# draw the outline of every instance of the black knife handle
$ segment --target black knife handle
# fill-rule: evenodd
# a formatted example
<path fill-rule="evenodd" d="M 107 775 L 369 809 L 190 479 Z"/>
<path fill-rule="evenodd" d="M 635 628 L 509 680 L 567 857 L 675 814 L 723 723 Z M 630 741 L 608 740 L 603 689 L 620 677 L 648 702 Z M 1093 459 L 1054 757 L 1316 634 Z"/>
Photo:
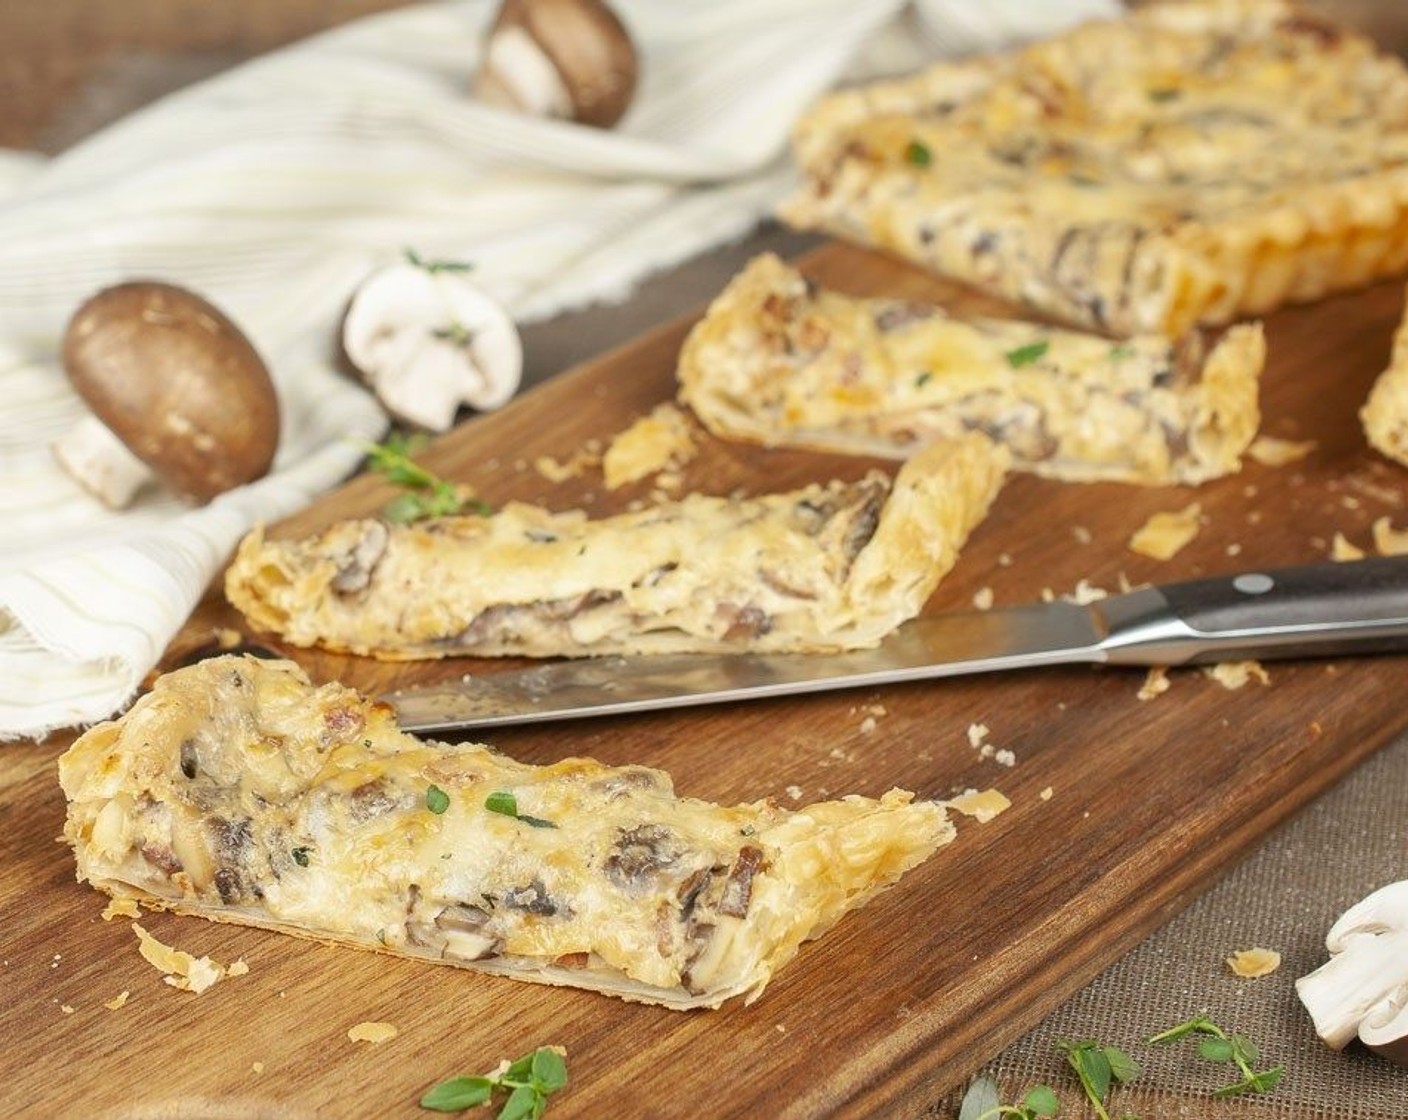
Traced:
<path fill-rule="evenodd" d="M 1105 643 L 1111 662 L 1152 664 L 1256 658 L 1311 656 L 1408 650 L 1408 556 L 1251 571 L 1146 589 L 1096 604 L 1109 629 Z"/>

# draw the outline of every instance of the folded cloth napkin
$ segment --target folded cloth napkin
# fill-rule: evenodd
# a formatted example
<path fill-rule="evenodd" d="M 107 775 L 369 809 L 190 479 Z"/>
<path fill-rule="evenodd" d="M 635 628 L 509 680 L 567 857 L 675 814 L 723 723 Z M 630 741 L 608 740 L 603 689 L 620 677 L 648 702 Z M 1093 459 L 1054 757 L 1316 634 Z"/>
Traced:
<path fill-rule="evenodd" d="M 786 138 L 797 113 L 841 76 L 861 46 L 890 24 L 887 60 L 994 44 L 1023 29 L 1040 32 L 1116 8 L 1109 0 L 922 0 L 918 36 L 894 27 L 904 0 L 616 0 L 644 58 L 642 83 L 626 120 L 610 132 L 525 117 L 477 103 L 465 94 L 494 5 L 488 0 L 414 6 L 364 19 L 238 67 L 138 112 L 53 160 L 0 153 L 0 521 L 0 739 L 34 736 L 107 717 L 129 700 L 246 531 L 302 507 L 351 472 L 387 422 L 374 400 L 333 368 L 335 328 L 351 292 L 371 269 L 414 249 L 428 258 L 473 260 L 476 278 L 523 323 L 596 300 L 623 298 L 642 277 L 751 229 L 791 184 Z M 271 475 L 194 510 L 153 489 L 123 513 L 108 512 L 56 468 L 49 445 L 85 412 L 63 378 L 56 352 L 66 320 L 81 301 L 101 287 L 135 277 L 160 278 L 200 291 L 240 324 L 270 365 L 282 401 L 283 441 Z"/>

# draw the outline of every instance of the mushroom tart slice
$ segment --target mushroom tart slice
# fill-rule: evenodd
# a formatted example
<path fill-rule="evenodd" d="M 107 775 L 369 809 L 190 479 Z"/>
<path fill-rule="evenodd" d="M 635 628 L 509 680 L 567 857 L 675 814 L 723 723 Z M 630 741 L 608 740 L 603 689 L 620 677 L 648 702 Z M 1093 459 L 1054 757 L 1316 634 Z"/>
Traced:
<path fill-rule="evenodd" d="M 820 288 L 770 253 L 756 258 L 720 293 L 682 346 L 677 371 L 681 397 L 712 433 L 722 438 L 896 458 L 973 429 L 984 431 L 1011 451 L 1014 469 L 1067 481 L 1116 481 L 1147 485 L 1196 484 L 1235 472 L 1260 423 L 1258 394 L 1266 347 L 1260 324 L 1236 325 L 1210 344 L 1197 332 L 1178 340 L 1147 334 L 1117 342 L 1096 334 L 1019 320 L 965 316 L 936 304 L 893 298 L 859 298 Z"/>
<path fill-rule="evenodd" d="M 716 1007 L 734 995 L 752 1000 L 801 946 L 914 867 L 955 834 L 942 806 L 894 789 L 878 799 L 854 796 L 787 811 L 767 800 L 727 807 L 677 795 L 663 771 L 570 758 L 543 767 L 520 764 L 480 745 L 423 742 L 397 730 L 390 709 L 335 683 L 316 688 L 294 664 L 225 656 L 167 674 L 122 718 L 87 731 L 60 760 L 60 778 L 69 803 L 65 837 L 74 849 L 79 876 L 104 892 L 191 914 L 525 980 L 576 987 L 677 1009 Z"/>
<path fill-rule="evenodd" d="M 257 630 L 276 633 L 290 643 L 392 659 L 423 659 L 456 656 L 587 656 L 600 654 L 763 651 L 829 651 L 873 645 L 920 610 L 999 490 L 1008 455 L 982 435 L 974 434 L 917 455 L 894 478 L 875 470 L 861 479 L 748 498 L 699 495 L 592 521 L 580 511 L 554 512 L 515 501 L 489 517 L 455 516 L 402 525 L 367 519 L 339 522 L 311 538 L 271 540 L 257 530 L 243 541 L 226 575 L 225 594 Z"/>
<path fill-rule="evenodd" d="M 278 399 L 267 369 L 255 348 L 233 322 L 204 298 L 184 288 L 144 279 L 105 289 L 86 301 L 70 319 L 63 341 L 63 364 L 70 381 L 93 413 L 57 441 L 53 452 L 67 472 L 112 509 L 126 508 L 143 485 L 155 479 L 190 502 L 205 503 L 223 492 L 262 477 L 270 468 L 278 445 L 280 428 Z"/>

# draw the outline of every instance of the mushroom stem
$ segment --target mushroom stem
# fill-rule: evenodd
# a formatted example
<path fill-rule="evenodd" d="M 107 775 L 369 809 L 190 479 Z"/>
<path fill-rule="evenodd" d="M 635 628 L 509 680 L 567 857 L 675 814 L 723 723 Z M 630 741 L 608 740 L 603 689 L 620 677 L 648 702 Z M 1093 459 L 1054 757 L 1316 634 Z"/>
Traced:
<path fill-rule="evenodd" d="M 1367 935 L 1349 940 L 1342 951 L 1318 969 L 1296 981 L 1296 990 L 1314 1023 L 1318 1035 L 1333 1049 L 1341 1049 L 1359 1034 L 1361 1022 L 1371 1010 L 1390 997 L 1401 985 L 1404 962 L 1408 960 L 1408 930 L 1389 934 Z"/>
<path fill-rule="evenodd" d="M 89 415 L 82 419 L 51 446 L 61 466 L 81 485 L 111 509 L 118 510 L 127 507 L 144 484 L 155 480 L 156 474 L 135 455 L 96 417 Z"/>
<path fill-rule="evenodd" d="M 572 97 L 553 62 L 533 38 L 520 27 L 505 27 L 488 41 L 485 60 L 476 78 L 475 92 L 484 101 L 497 106 L 522 110 L 534 115 L 558 118 L 571 118 L 573 111 Z"/>

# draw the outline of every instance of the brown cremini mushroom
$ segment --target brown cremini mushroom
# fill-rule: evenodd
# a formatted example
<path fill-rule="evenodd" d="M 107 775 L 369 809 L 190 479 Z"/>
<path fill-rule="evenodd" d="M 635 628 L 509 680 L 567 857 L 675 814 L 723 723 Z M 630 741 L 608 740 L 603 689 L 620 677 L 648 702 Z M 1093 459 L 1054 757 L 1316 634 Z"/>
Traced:
<path fill-rule="evenodd" d="M 607 129 L 622 119 L 632 99 L 638 76 L 637 52 L 624 25 L 602 0 L 505 0 L 488 34 L 474 87 L 476 95 L 487 102 L 540 116 L 567 119 Z"/>
<path fill-rule="evenodd" d="M 54 444 L 55 455 L 66 470 L 111 508 L 125 508 L 143 484 L 155 478 L 185 499 L 203 504 L 223 492 L 265 475 L 272 462 L 279 438 L 278 400 L 265 364 L 241 331 L 209 302 L 188 290 L 156 281 L 133 281 L 103 290 L 84 303 L 71 318 L 63 339 L 62 360 L 71 384 L 93 412 Z"/>

